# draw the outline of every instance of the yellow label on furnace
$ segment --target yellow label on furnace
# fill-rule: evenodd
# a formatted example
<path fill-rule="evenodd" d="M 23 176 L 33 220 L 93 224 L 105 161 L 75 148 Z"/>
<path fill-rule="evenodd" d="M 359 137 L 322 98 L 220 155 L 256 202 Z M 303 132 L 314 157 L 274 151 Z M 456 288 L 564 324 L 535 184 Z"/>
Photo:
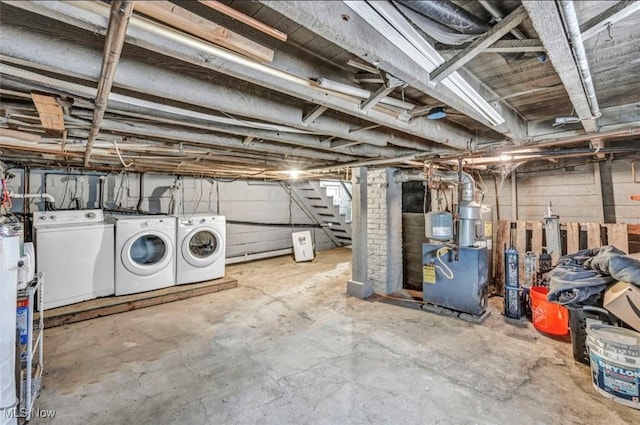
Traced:
<path fill-rule="evenodd" d="M 490 238 L 492 237 L 492 222 L 488 222 L 490 221 L 484 223 L 484 233 L 485 237 Z"/>
<path fill-rule="evenodd" d="M 436 282 L 436 270 L 434 266 L 432 265 L 424 265 L 423 268 L 423 282 L 426 283 L 431 284 L 435 284 Z"/>

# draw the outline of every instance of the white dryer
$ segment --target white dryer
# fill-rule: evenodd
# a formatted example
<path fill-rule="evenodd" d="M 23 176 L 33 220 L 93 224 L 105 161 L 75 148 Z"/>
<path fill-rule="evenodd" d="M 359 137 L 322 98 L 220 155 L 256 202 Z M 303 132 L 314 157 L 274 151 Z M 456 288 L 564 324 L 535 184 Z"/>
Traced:
<path fill-rule="evenodd" d="M 106 218 L 115 224 L 115 295 L 126 295 L 173 286 L 175 282 L 175 253 L 176 219 L 171 216 L 147 215 L 113 215 Z"/>
<path fill-rule="evenodd" d="M 226 221 L 224 216 L 198 214 L 192 216 L 188 219 L 178 218 L 177 243 L 178 255 L 177 253 L 176 284 L 185 284 L 216 279 L 225 276 Z"/>
<path fill-rule="evenodd" d="M 114 234 L 113 225 L 104 221 L 103 211 L 99 209 L 91 210 L 72 210 L 33 212 L 34 237 L 36 252 L 36 271 L 46 273 L 46 288 L 43 293 L 45 310 L 95 298 L 114 294 Z"/>

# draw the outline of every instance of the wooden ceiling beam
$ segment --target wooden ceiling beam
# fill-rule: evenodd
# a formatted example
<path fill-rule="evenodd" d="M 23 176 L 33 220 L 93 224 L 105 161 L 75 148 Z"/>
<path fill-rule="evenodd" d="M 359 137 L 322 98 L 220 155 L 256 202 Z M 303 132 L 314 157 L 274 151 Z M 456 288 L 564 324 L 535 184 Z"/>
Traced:
<path fill-rule="evenodd" d="M 586 132 L 592 133 L 597 131 L 596 121 L 592 114 L 590 104 L 582 83 L 582 79 L 572 51 L 570 43 L 564 29 L 563 21 L 555 1 L 546 1 L 526 0 L 523 4 L 539 37 L 547 51 L 550 61 L 561 80 L 569 96 L 571 102 Z"/>
<path fill-rule="evenodd" d="M 527 53 L 544 52 L 546 51 L 540 40 L 534 39 L 518 39 L 514 40 L 499 40 L 479 53 Z M 461 46 L 449 46 L 440 44 L 436 44 L 436 48 L 443 53 L 458 53 L 471 46 L 470 44 Z"/>
<path fill-rule="evenodd" d="M 200 0 L 199 2 L 219 12 L 243 23 L 259 31 L 283 42 L 287 41 L 288 35 L 259 21 L 224 4 L 218 1 L 212 0 Z"/>
<path fill-rule="evenodd" d="M 450 75 L 470 61 L 505 35 L 514 29 L 524 21 L 527 17 L 524 7 L 520 6 L 488 31 L 472 42 L 469 46 L 441 65 L 430 73 L 431 80 L 439 82 Z"/>
<path fill-rule="evenodd" d="M 369 65 L 374 64 L 376 69 L 381 69 L 406 82 L 410 86 L 420 90 L 442 103 L 446 104 L 494 130 L 517 141 L 526 141 L 526 127 L 524 119 L 507 103 L 499 100 L 491 102 L 491 106 L 505 119 L 504 123 L 494 126 L 446 87 L 441 84 L 433 84 L 424 69 L 409 56 L 396 47 L 373 27 L 342 2 L 336 1 L 317 2 L 303 1 L 277 1 L 259 0 L 263 4 L 327 40 L 341 47 L 354 55 L 367 61 Z M 498 98 L 492 90 L 473 76 L 460 72 L 463 79 L 484 99 Z M 427 121 L 424 117 L 409 121 L 413 123 Z M 437 125 L 444 124 L 440 121 Z"/>
<path fill-rule="evenodd" d="M 583 40 L 587 40 L 602 31 L 608 28 L 609 25 L 613 25 L 636 11 L 640 10 L 640 2 L 632 0 L 623 0 L 616 3 L 612 6 L 589 20 L 580 26 Z"/>
<path fill-rule="evenodd" d="M 301 122 L 305 126 L 307 126 L 317 118 L 321 116 L 328 108 L 324 106 L 320 105 L 316 105 L 313 109 L 304 115 Z"/>
<path fill-rule="evenodd" d="M 134 10 L 187 33 L 262 62 L 272 62 L 275 51 L 264 46 L 201 17 L 168 1 L 137 1 L 134 6 Z"/>
<path fill-rule="evenodd" d="M 444 149 L 466 149 L 468 142 L 476 137 L 475 133 L 457 125 L 446 122 L 435 123 L 421 118 L 407 122 L 397 119 L 397 111 L 378 106 L 364 113 L 359 107 L 360 99 L 328 92 L 314 86 L 309 78 L 317 75 L 317 70 L 308 66 L 309 73 L 303 76 L 283 71 L 290 68 L 284 63 L 278 68 L 256 63 L 225 50 L 133 15 L 128 29 L 127 41 L 137 46 L 183 61 L 294 97 L 330 108 L 355 117 L 380 124 L 385 127 L 411 135 L 425 141 L 404 137 L 399 133 L 390 138 L 389 131 L 375 131 L 356 135 L 366 144 L 378 143 L 384 145 L 389 141 L 398 146 L 420 150 L 429 144 L 427 140 L 441 144 Z M 64 22 L 74 26 L 104 34 L 104 21 L 105 5 L 98 3 L 32 2 L 8 1 L 7 4 Z M 314 123 L 316 128 L 323 124 L 324 130 L 317 131 L 326 134 L 341 133 L 335 119 L 323 116 Z M 298 111 L 295 116 L 296 127 L 302 128 L 301 120 L 302 114 Z M 279 122 L 284 119 L 293 120 L 294 116 L 280 115 L 274 122 Z M 20 56 L 18 49 L 6 47 L 13 52 L 10 56 Z M 349 138 L 348 134 L 336 134 L 336 137 Z M 73 49 L 81 49 L 80 45 L 74 45 Z M 131 75 L 122 72 L 123 78 Z M 260 108 L 266 113 L 269 108 Z M 293 59 L 296 66 L 299 60 Z"/>

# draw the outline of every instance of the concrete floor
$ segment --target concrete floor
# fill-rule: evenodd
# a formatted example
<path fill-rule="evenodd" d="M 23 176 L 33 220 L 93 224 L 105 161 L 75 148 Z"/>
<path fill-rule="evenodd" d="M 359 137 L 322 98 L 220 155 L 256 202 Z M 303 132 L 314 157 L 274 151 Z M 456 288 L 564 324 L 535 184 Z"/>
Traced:
<path fill-rule="evenodd" d="M 289 256 L 229 267 L 228 275 L 239 279 L 239 288 L 195 298 L 47 330 L 44 388 L 35 407 L 56 410 L 55 419 L 33 419 L 32 425 L 94 425 L 135 424 L 139 425 L 300 424 L 608 424 L 640 423 L 640 412 L 605 399 L 591 388 L 589 369 L 572 361 L 570 344 L 539 335 L 531 326 L 515 326 L 504 321 L 497 308 L 483 326 L 381 302 L 346 297 L 346 281 L 350 275 L 350 250 L 337 249 L 320 253 L 314 263 L 295 264 Z"/>

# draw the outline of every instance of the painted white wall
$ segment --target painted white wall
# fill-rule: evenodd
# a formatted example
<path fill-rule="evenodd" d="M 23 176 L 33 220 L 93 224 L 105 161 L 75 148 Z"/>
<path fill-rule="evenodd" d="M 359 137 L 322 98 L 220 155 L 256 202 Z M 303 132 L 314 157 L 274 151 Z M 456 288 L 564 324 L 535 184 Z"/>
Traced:
<path fill-rule="evenodd" d="M 229 181 L 186 177 L 179 179 L 173 176 L 156 174 L 145 174 L 142 210 L 154 213 L 174 213 L 180 217 L 188 218 L 192 213 L 208 213 L 226 216 L 227 220 L 260 223 L 308 224 L 313 223 L 295 203 L 290 201 L 288 191 L 276 182 L 261 182 L 242 180 Z M 65 171 L 31 170 L 30 193 L 40 193 L 45 191 L 55 197 L 57 209 L 76 208 L 76 197 L 81 208 L 98 208 L 98 178 L 103 173 L 69 174 Z M 305 228 L 276 227 L 228 223 L 226 258 L 292 248 L 291 232 Z M 123 209 L 135 211 L 139 198 L 139 174 L 110 174 L 105 176 L 105 206 L 110 209 Z M 333 248 L 333 244 L 323 229 L 310 228 L 317 251 Z M 24 187 L 22 170 L 12 170 L 16 177 L 8 184 L 11 191 L 22 192 Z M 34 199 L 30 204 L 30 212 L 44 209 L 44 203 Z M 15 199 L 12 211 L 22 212 L 23 201 Z"/>
<path fill-rule="evenodd" d="M 540 220 L 546 214 L 548 202 L 552 202 L 553 212 L 559 215 L 561 222 L 600 222 L 600 211 L 602 207 L 599 200 L 593 163 L 568 169 L 562 168 L 547 171 L 517 172 L 518 220 Z M 640 184 L 632 182 L 631 160 L 617 160 L 601 163 L 601 168 L 611 167 L 612 186 L 603 186 L 603 192 L 612 191 L 615 213 L 616 223 L 640 224 L 640 202 L 630 200 L 631 194 L 640 194 Z M 511 219 L 512 198 L 510 177 L 506 177 L 499 191 L 500 219 Z M 487 189 L 484 200 L 485 204 L 496 206 L 496 192 L 491 174 L 483 173 L 483 180 Z M 636 168 L 640 170 L 640 160 Z M 494 220 L 498 217 L 494 212 Z M 498 176 L 498 183 L 502 180 Z"/>

